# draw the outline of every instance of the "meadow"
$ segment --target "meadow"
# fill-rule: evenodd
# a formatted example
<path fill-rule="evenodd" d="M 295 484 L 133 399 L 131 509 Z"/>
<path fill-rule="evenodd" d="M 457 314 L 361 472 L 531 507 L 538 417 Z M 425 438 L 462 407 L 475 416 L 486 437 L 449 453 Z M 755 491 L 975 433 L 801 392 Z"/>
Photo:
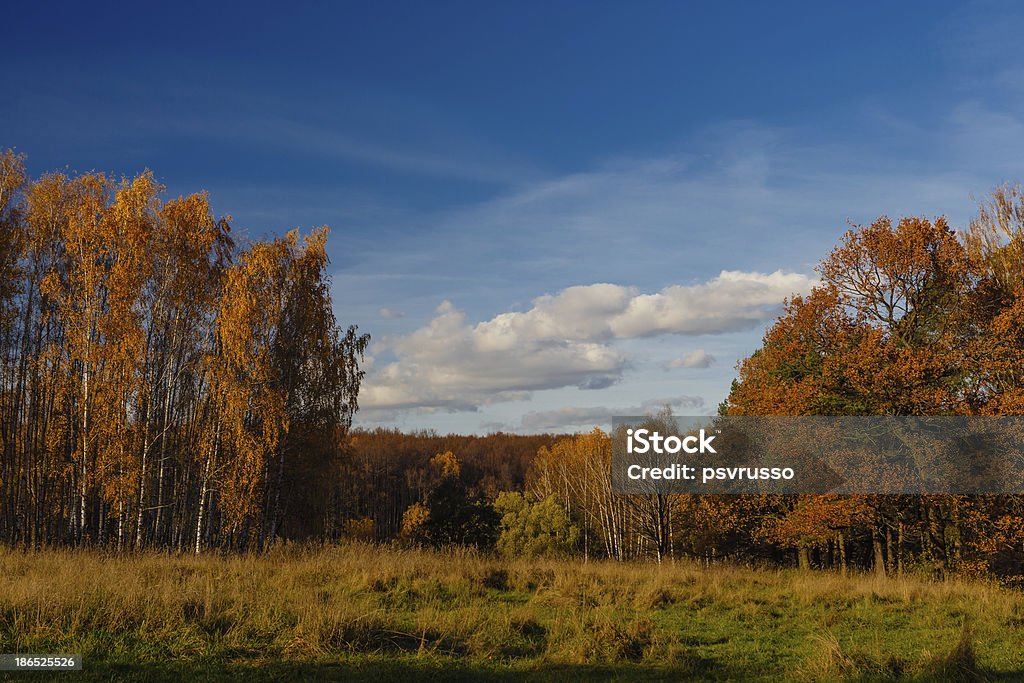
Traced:
<path fill-rule="evenodd" d="M 439 552 L 351 544 L 320 548 L 284 548 L 260 555 L 186 556 L 151 553 L 118 556 L 91 551 L 56 550 L 31 553 L 0 549 L 0 652 L 76 652 L 84 655 L 85 672 L 58 676 L 78 680 L 212 680 L 407 679 L 426 675 L 438 679 L 617 680 L 1024 680 L 1024 594 L 984 583 L 895 578 L 677 563 L 656 564 L 508 559 L 467 551 Z M 53 678 L 19 673 L 8 676 L 17 680 Z"/>

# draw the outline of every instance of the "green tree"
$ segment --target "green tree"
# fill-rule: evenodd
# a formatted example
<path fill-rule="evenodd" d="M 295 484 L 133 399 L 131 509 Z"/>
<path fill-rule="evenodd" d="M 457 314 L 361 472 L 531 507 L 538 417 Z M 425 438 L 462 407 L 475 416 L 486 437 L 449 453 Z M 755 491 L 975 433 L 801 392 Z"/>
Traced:
<path fill-rule="evenodd" d="M 554 495 L 534 502 L 519 492 L 502 492 L 492 505 L 501 518 L 501 532 L 497 542 L 497 549 L 503 554 L 509 556 L 547 557 L 569 554 L 576 546 L 580 537 L 580 530 L 572 522 Z"/>

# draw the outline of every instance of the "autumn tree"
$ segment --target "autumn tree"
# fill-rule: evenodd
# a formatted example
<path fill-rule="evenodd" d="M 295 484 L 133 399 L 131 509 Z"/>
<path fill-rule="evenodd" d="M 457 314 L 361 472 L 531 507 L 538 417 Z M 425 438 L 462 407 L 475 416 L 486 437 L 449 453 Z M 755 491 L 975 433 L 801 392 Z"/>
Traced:
<path fill-rule="evenodd" d="M 539 450 L 531 468 L 530 489 L 539 500 L 554 497 L 581 528 L 584 556 L 602 555 L 623 560 L 631 554 L 634 546 L 630 541 L 629 508 L 624 497 L 614 494 L 611 483 L 612 437 L 596 427 L 592 432 L 565 438 Z"/>
<path fill-rule="evenodd" d="M 303 238 L 296 230 L 281 238 L 235 246 L 227 218 L 215 219 L 204 193 L 167 200 L 151 172 L 118 181 L 100 173 L 55 174 L 28 181 L 23 158 L 8 151 L 0 156 L 0 425 L 0 536 L 28 547 L 62 543 L 93 544 L 123 549 L 148 545 L 198 549 L 208 544 L 241 547 L 266 544 L 283 533 L 301 535 L 298 524 L 284 530 L 290 502 L 338 465 L 342 450 L 338 445 L 350 425 L 363 372 L 359 366 L 368 339 L 353 327 L 341 330 L 333 317 L 327 274 L 326 227 Z"/>
<path fill-rule="evenodd" d="M 1013 228 L 1012 192 L 1002 188 L 962 239 L 941 219 L 904 218 L 895 224 L 885 217 L 866 227 L 850 230 L 819 270 L 823 281 L 810 295 L 790 300 L 782 317 L 766 334 L 762 348 L 740 364 L 740 375 L 725 406 L 729 415 L 891 415 L 1010 414 L 1016 402 L 1013 368 L 1020 347 L 1015 337 L 1014 257 L 1020 228 Z M 778 541 L 799 550 L 801 564 L 808 564 L 807 550 L 861 535 L 876 571 L 899 570 L 910 547 L 943 570 L 964 559 L 962 539 L 973 533 L 965 524 L 989 503 L 983 500 L 948 496 L 854 496 L 837 498 L 802 497 L 787 501 L 771 532 Z"/>

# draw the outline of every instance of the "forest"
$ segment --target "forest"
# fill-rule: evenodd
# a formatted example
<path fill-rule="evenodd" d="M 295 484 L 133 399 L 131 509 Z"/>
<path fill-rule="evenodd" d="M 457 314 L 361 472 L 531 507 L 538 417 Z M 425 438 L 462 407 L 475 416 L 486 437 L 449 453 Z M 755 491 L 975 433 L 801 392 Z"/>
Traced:
<path fill-rule="evenodd" d="M 9 544 L 33 548 L 56 545 L 99 546 L 121 550 L 151 546 L 196 551 L 211 546 L 242 549 L 266 546 L 300 511 L 292 507 L 311 477 L 334 461 L 334 435 L 350 425 L 363 375 L 358 363 L 369 339 L 354 327 L 337 327 L 325 278 L 327 229 L 242 244 L 233 241 L 229 217 L 215 219 L 204 193 L 165 200 L 152 172 L 119 181 L 100 173 L 50 173 L 30 182 L 22 157 L 8 150 L 0 158 L 0 434 L 3 446 L 0 474 L 0 536 Z"/>
<path fill-rule="evenodd" d="M 676 559 L 929 576 L 996 576 L 1009 584 L 1024 581 L 1024 501 L 1015 496 L 813 496 L 615 495 L 610 484 L 611 439 L 601 428 L 585 434 L 459 436 L 352 428 L 369 336 L 334 319 L 327 272 L 327 228 L 260 241 L 235 240 L 230 217 L 214 217 L 206 194 L 168 199 L 151 172 L 120 181 L 99 173 L 26 175 L 24 157 L 6 151 L 0 169 L 0 540 L 13 547 L 92 546 L 122 551 L 154 547 L 196 554 L 206 549 L 258 550 L 289 541 L 334 543 L 345 540 L 414 547 L 471 546 L 497 554 L 664 562 Z M 742 361 L 720 415 L 1020 415 L 1024 409 L 1024 194 L 1017 185 L 995 188 L 968 225 L 956 230 L 943 218 L 908 217 L 852 227 L 818 267 L 819 283 L 809 295 L 791 297 L 756 351 Z"/>

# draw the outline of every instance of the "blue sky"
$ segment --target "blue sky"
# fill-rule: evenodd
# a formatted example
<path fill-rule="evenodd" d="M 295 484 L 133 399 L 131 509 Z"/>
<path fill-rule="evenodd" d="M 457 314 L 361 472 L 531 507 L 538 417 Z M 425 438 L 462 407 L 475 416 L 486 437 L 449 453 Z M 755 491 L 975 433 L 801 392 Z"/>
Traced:
<path fill-rule="evenodd" d="M 754 350 L 784 297 L 813 286 L 815 266 L 847 227 L 882 215 L 945 215 L 962 226 L 978 198 L 999 181 L 1024 179 L 1024 11 L 1009 3 L 799 3 L 408 2 L 235 5 L 188 4 L 127 10 L 105 3 L 5 6 L 0 54 L 0 145 L 27 153 L 31 171 L 99 169 L 121 175 L 151 167 L 172 194 L 208 189 L 218 212 L 232 214 L 237 231 L 252 237 L 329 224 L 335 313 L 373 336 L 360 422 L 468 432 L 584 429 L 670 401 L 678 414 L 707 414 L 726 394 L 738 360 Z"/>

